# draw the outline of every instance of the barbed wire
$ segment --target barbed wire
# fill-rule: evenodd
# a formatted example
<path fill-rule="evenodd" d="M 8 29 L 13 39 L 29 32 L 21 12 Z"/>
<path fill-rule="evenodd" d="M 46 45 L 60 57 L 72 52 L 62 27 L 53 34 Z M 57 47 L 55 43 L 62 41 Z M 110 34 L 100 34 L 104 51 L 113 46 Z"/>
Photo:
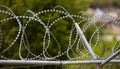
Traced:
<path fill-rule="evenodd" d="M 19 43 L 18 51 L 19 56 L 18 56 L 20 60 L 62 60 L 58 58 L 66 55 L 67 59 L 65 60 L 91 60 L 92 58 L 89 52 L 84 45 L 84 44 L 82 41 L 81 37 L 79 37 L 79 34 L 75 27 L 74 23 L 77 23 L 81 27 L 84 34 L 82 35 L 85 35 L 87 31 L 88 31 L 92 32 L 93 33 L 88 35 L 90 36 L 85 36 L 90 38 L 88 39 L 87 39 L 89 43 L 92 48 L 92 50 L 94 50 L 98 47 L 100 43 L 102 43 L 104 46 L 103 42 L 101 42 L 101 38 L 102 35 L 100 34 L 102 29 L 104 29 L 105 26 L 110 23 L 114 24 L 119 27 L 119 23 L 120 24 L 118 19 L 106 14 L 91 17 L 87 17 L 82 15 L 74 15 L 69 13 L 65 8 L 58 6 L 53 9 L 44 10 L 37 13 L 34 12 L 30 10 L 26 10 L 28 11 L 24 13 L 27 14 L 32 14 L 32 16 L 24 15 L 17 16 L 19 15 L 17 15 L 11 10 L 7 7 L 5 6 L 0 6 L 1 7 L 3 7 L 8 10 L 0 10 L 0 14 L 8 16 L 6 18 L 0 19 L 1 26 L 1 28 L 3 23 L 11 20 L 15 20 L 17 21 L 18 29 L 16 36 L 12 42 L 6 47 L 8 48 L 2 48 L 3 45 L 4 47 L 4 43 L 3 30 L 5 31 L 4 29 L 0 28 L 0 47 L 2 51 L 1 50 L 0 55 L 1 59 L 5 59 L 10 60 L 14 58 L 9 58 L 12 56 L 8 56 L 4 54 L 13 47 L 17 42 Z M 42 43 L 41 49 L 38 50 L 42 51 L 38 54 L 35 54 L 30 47 L 31 46 L 29 41 L 30 35 L 26 35 L 28 34 L 27 31 L 31 31 L 29 29 L 29 26 L 33 20 L 34 21 L 36 22 L 32 24 L 39 23 L 39 25 L 43 27 L 44 28 L 40 30 L 44 30 L 43 37 L 41 35 L 41 38 L 43 38 L 41 43 Z M 57 34 L 52 30 L 55 30 L 55 24 L 60 23 L 60 21 L 65 20 L 69 19 L 68 22 L 68 23 L 71 27 L 70 26 L 71 30 L 69 31 L 69 35 L 67 35 L 68 39 L 67 46 L 66 44 L 66 49 L 62 49 L 65 47 L 62 47 L 61 43 L 55 35 Z M 51 56 L 51 52 L 47 51 L 51 48 L 51 44 L 53 40 L 54 42 L 52 43 L 56 43 L 56 46 L 57 54 L 53 56 L 52 54 Z M 111 47 L 109 55 L 119 49 L 120 47 L 118 46 L 119 45 L 119 41 L 114 41 L 116 42 L 112 48 Z M 101 54 L 103 55 L 95 54 L 96 55 L 98 59 L 103 59 L 107 57 L 103 56 L 105 54 L 106 50 L 105 49 L 100 52 L 105 52 Z M 39 16 L 46 16 L 44 15 L 48 15 L 47 23 Z M 26 51 L 27 51 L 26 56 L 23 56 L 23 46 Z M 54 18 L 54 15 L 52 14 L 59 14 L 58 16 Z M 27 20 L 24 24 L 23 21 L 21 21 L 25 19 L 27 19 Z M 92 31 L 89 29 L 92 27 L 93 27 Z M 79 19 L 79 21 L 76 20 Z M 57 28 L 60 26 L 56 27 Z M 37 32 L 40 33 L 42 32 Z M 99 23 L 99 27 L 98 25 Z M 26 30 L 27 28 L 28 30 Z M 37 35 L 36 33 L 35 35 Z M 118 45 L 117 44 L 118 42 Z"/>

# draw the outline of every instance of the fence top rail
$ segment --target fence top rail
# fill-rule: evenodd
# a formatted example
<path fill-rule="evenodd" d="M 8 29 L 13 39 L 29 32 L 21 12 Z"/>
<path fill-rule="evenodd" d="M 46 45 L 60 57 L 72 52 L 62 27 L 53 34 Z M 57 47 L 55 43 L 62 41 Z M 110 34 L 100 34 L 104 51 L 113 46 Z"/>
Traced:
<path fill-rule="evenodd" d="M 0 65 L 6 65 L 4 64 L 11 65 L 64 65 L 77 64 L 94 64 L 103 62 L 105 60 L 93 60 L 79 61 L 48 61 L 34 60 L 0 60 Z M 120 60 L 112 60 L 108 63 L 120 63 Z"/>

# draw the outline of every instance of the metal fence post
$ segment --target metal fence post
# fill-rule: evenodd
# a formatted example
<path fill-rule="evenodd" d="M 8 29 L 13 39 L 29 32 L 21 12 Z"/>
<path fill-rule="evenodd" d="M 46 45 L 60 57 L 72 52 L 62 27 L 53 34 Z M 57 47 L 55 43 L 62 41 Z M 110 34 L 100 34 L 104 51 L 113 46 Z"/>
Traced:
<path fill-rule="evenodd" d="M 75 26 L 78 32 L 80 37 L 84 44 L 84 45 L 87 49 L 91 55 L 93 59 L 97 59 L 97 58 L 92 49 L 84 35 L 81 29 L 77 23 L 75 23 Z"/>
<path fill-rule="evenodd" d="M 103 66 L 114 58 L 118 55 L 120 54 L 120 48 L 119 50 L 112 54 L 112 55 L 102 62 L 100 66 Z"/>

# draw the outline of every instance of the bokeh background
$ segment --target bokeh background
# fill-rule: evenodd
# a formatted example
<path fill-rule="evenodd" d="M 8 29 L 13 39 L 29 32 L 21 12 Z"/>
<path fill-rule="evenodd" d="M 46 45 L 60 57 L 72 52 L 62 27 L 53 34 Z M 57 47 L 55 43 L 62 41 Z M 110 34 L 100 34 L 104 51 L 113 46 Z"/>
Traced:
<path fill-rule="evenodd" d="M 0 5 L 4 5 L 10 8 L 15 14 L 20 15 L 24 15 L 26 11 L 27 10 L 31 10 L 36 13 L 37 12 L 48 9 L 52 9 L 57 6 L 59 5 L 64 7 L 65 8 L 70 12 L 68 13 L 76 14 L 76 13 L 80 15 L 86 14 L 88 16 L 93 16 L 98 14 L 105 13 L 110 14 L 110 15 L 119 19 L 120 13 L 120 0 L 0 0 Z M 40 25 L 39 27 L 38 24 L 30 24 L 26 30 L 28 30 L 28 38 L 31 38 L 29 39 L 28 39 L 31 44 L 32 51 L 37 54 L 40 52 L 39 49 L 42 48 L 42 43 L 39 42 L 43 40 L 41 40 L 43 36 L 45 30 L 40 30 L 43 29 Z M 48 66 L 38 66 L 40 65 L 34 66 L 35 65 L 27 66 L 14 66 L 4 65 L 0 65 L 1 68 L 7 68 L 14 69 L 12 68 L 23 69 L 96 69 L 96 65 L 94 64 L 81 64 L 79 65 L 72 65 Z M 108 49 L 115 44 L 115 40 L 120 40 L 120 30 L 119 28 L 115 26 L 110 24 L 111 25 L 107 25 L 102 32 L 104 35 L 105 45 L 108 46 L 110 45 L 110 47 Z M 2 50 L 7 47 L 4 46 L 8 46 L 14 38 L 18 30 L 18 25 L 14 22 L 16 21 L 10 21 L 9 23 L 4 25 L 0 24 L 3 27 L 0 27 L 4 30 L 8 30 L 4 32 L 3 33 L 5 37 L 3 41 L 4 45 L 0 50 Z M 70 25 L 66 22 L 70 21 L 69 19 L 67 20 L 62 20 L 63 23 L 61 24 L 57 24 L 54 30 L 52 31 L 56 34 L 56 38 L 58 38 L 60 43 L 64 46 L 62 47 L 67 47 L 63 45 L 65 45 L 67 40 L 68 40 L 68 37 L 65 36 L 66 34 L 67 36 L 70 31 Z M 18 58 L 18 50 L 19 40 L 14 44 L 18 47 L 13 46 L 12 49 L 9 50 L 3 55 L 10 56 L 10 58 L 14 59 Z M 120 68 L 120 64 L 118 63 L 119 64 L 112 63 L 114 64 L 109 64 L 105 65 L 104 69 L 118 69 Z M 54 50 L 55 46 L 52 47 L 50 47 L 49 52 L 51 52 L 53 56 L 54 55 L 56 54 L 57 49 Z M 92 33 L 92 28 L 91 31 L 86 32 L 86 37 L 89 41 L 89 34 Z M 46 17 L 42 16 L 40 17 L 44 20 L 49 19 Z M 65 60 L 66 60 L 66 56 L 63 56 L 59 58 Z M 1 14 L 2 17 L 0 17 L 1 18 L 7 17 Z M 98 54 L 100 53 L 99 48 L 98 49 L 96 53 L 98 52 Z M 23 20 L 23 24 L 25 21 L 27 20 Z M 54 42 L 52 45 L 56 45 Z M 58 14 L 54 15 L 57 17 Z M 23 50 L 23 52 L 26 52 L 24 49 Z M 23 54 L 23 56 L 25 55 L 27 54 Z M 28 14 L 26 15 L 31 15 L 29 14 Z M 31 22 L 34 23 L 34 22 L 35 21 Z M 36 35 L 36 36 L 33 35 L 37 34 Z M 56 27 L 59 26 L 61 27 Z M 37 33 L 40 32 L 42 33 Z"/>

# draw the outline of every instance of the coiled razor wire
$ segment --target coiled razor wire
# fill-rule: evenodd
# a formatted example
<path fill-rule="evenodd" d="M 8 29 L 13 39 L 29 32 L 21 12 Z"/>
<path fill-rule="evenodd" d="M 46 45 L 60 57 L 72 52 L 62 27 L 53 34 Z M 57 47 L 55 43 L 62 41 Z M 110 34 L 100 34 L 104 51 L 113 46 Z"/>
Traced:
<path fill-rule="evenodd" d="M 99 45 L 99 44 L 103 45 L 104 41 L 100 37 L 104 35 L 102 33 L 101 35 L 101 30 L 104 29 L 105 25 L 110 23 L 114 24 L 119 27 L 119 23 L 120 24 L 118 19 L 106 14 L 100 15 L 98 16 L 88 17 L 85 15 L 78 15 L 70 14 L 65 8 L 58 6 L 60 7 L 56 7 L 53 9 L 44 10 L 37 13 L 34 12 L 30 10 L 27 10 L 27 12 L 25 12 L 25 15 L 20 15 L 20 16 L 17 15 L 11 10 L 7 7 L 3 6 L 0 6 L 1 7 L 2 7 L 8 10 L 0 10 L 0 14 L 7 16 L 7 17 L 2 19 L 1 15 L 0 18 L 1 18 L 0 21 L 1 25 L 0 30 L 0 49 L 1 47 L 0 55 L 1 59 L 14 59 L 9 57 L 12 57 L 10 56 L 6 56 L 5 53 L 13 47 L 16 46 L 16 43 L 20 43 L 18 45 L 18 49 L 17 49 L 19 56 L 20 57 L 16 59 L 27 60 L 62 60 L 60 59 L 62 56 L 66 56 L 68 58 L 66 59 L 61 59 L 64 60 L 91 60 L 92 58 L 86 48 L 85 48 L 83 43 L 81 39 L 78 35 L 79 35 L 72 21 L 77 20 L 74 22 L 77 22 L 82 29 L 82 30 L 84 34 L 88 32 L 92 26 L 92 28 L 95 28 L 91 30 L 92 34 L 88 34 L 90 35 L 85 37 L 89 37 L 89 39 L 87 39 L 93 50 L 95 50 Z M 40 26 L 42 26 L 44 31 L 43 37 L 41 36 L 43 38 L 41 43 L 42 43 L 41 49 L 38 50 L 42 51 L 38 54 L 35 54 L 30 47 L 31 46 L 29 42 L 29 37 L 31 36 L 27 35 L 27 31 L 30 31 L 28 26 L 30 25 L 32 21 L 34 21 L 36 22 L 32 24 L 39 23 Z M 70 19 L 67 21 L 69 25 L 70 23 L 71 29 L 72 30 L 68 33 L 70 34 L 66 37 L 69 37 L 68 42 L 67 46 L 66 44 L 66 49 L 62 50 L 64 48 L 58 40 L 58 38 L 54 35 L 56 35 L 53 31 L 52 29 L 55 29 L 56 24 L 62 22 L 62 20 L 68 20 L 66 19 Z M 14 39 L 7 47 L 7 48 L 2 49 L 2 46 L 4 46 L 4 37 L 3 31 L 5 31 L 5 30 L 1 28 L 4 23 L 14 19 L 18 22 L 16 22 L 18 25 L 18 31 L 15 38 Z M 58 51 L 57 54 L 53 56 L 50 51 L 48 51 L 51 46 L 52 41 L 54 41 L 56 44 L 57 49 L 54 49 Z M 120 48 L 120 44 L 117 40 L 113 47 L 108 51 L 110 51 L 109 55 L 111 54 Z M 103 48 L 104 49 L 100 52 L 104 52 L 100 55 L 95 52 L 96 56 L 99 58 L 97 59 L 103 59 L 107 57 L 104 55 L 106 51 L 106 46 L 102 46 Z M 45 22 L 44 21 L 40 16 L 44 16 L 46 15 L 48 16 L 47 23 Z M 23 50 L 22 46 L 27 51 L 27 55 L 25 56 L 23 56 Z M 55 18 L 54 18 L 54 14 L 60 14 Z M 24 23 L 23 19 L 27 19 L 28 20 Z M 30 16 L 26 15 L 26 14 L 30 14 L 33 16 Z M 13 54 L 17 53 L 15 52 L 16 53 L 11 53 Z M 58 25 L 57 28 L 59 27 Z M 42 32 L 37 32 L 40 33 Z M 38 34 L 33 34 L 36 35 Z M 53 17 L 54 19 L 52 19 Z M 70 28 L 68 29 L 70 30 Z M 119 58 L 118 56 L 117 58 Z M 12 26 L 12 23 L 11 24 Z M 61 28 L 62 30 L 62 27 Z M 26 30 L 27 29 L 29 30 Z"/>

